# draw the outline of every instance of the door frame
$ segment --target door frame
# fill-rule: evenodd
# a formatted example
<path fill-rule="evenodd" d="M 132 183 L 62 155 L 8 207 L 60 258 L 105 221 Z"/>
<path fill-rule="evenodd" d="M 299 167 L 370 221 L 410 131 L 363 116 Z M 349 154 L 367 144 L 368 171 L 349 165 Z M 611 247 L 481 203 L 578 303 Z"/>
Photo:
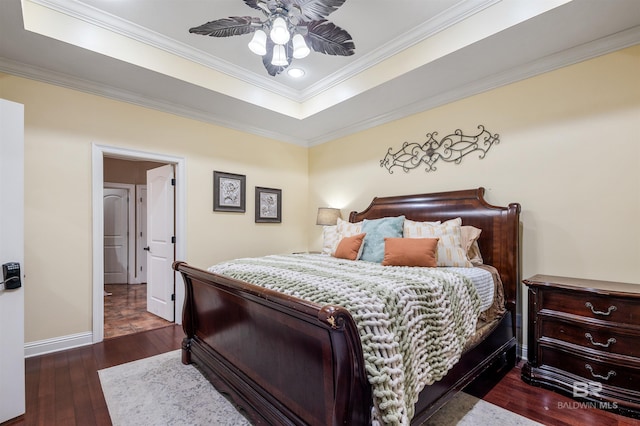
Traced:
<path fill-rule="evenodd" d="M 135 240 L 135 205 L 132 201 L 135 203 L 135 185 L 109 182 L 104 182 L 103 188 L 122 189 L 127 190 L 128 197 L 127 214 L 128 233 L 127 238 L 128 249 L 127 254 L 127 260 L 128 264 L 127 269 L 127 284 L 136 284 L 135 269 L 135 251 L 136 247 Z M 103 243 L 103 253 L 104 251 L 104 241 Z"/>
<path fill-rule="evenodd" d="M 100 342 L 104 339 L 104 263 L 103 254 L 104 228 L 103 215 L 104 155 L 130 160 L 143 160 L 167 163 L 175 165 L 176 187 L 175 208 L 176 242 L 175 247 L 176 259 L 185 260 L 187 243 L 186 224 L 186 161 L 184 157 L 141 151 L 92 143 L 92 233 L 93 237 L 92 246 L 93 271 L 92 275 L 93 311 L 92 339 L 94 344 Z M 177 325 L 182 323 L 182 311 L 185 295 L 185 290 L 180 274 L 174 272 L 176 286 L 175 317 Z"/>
<path fill-rule="evenodd" d="M 145 244 L 142 243 L 140 232 L 144 232 L 146 242 L 146 217 L 142 217 L 142 211 L 141 204 L 139 207 L 138 203 L 142 204 L 140 199 L 143 189 L 145 193 L 145 204 L 146 202 L 146 191 L 147 185 L 137 184 L 135 187 L 135 204 L 136 217 L 135 230 L 136 228 L 135 237 L 135 248 L 136 252 L 135 261 L 135 283 L 140 284 L 145 283 L 147 274 L 146 265 L 146 251 L 144 251 Z M 140 270 L 142 259 L 145 259 L 144 280 Z"/>

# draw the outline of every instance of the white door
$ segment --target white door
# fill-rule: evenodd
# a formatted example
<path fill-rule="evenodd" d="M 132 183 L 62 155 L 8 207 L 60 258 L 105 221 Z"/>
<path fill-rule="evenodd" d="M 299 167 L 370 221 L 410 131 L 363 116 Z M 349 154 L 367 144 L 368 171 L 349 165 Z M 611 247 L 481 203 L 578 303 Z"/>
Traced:
<path fill-rule="evenodd" d="M 19 104 L 0 99 L 0 264 L 11 262 L 19 262 L 21 266 L 21 281 L 24 286 L 24 126 L 24 106 Z M 0 424 L 25 413 L 24 317 L 24 287 L 9 290 L 5 289 L 6 284 L 1 284 L 0 289 Z"/>
<path fill-rule="evenodd" d="M 129 191 L 121 188 L 104 188 L 104 284 L 128 284 L 129 253 L 128 240 L 128 220 L 129 212 L 128 197 Z"/>
<path fill-rule="evenodd" d="M 169 321 L 174 321 L 174 300 L 175 286 L 174 273 L 172 266 L 175 257 L 174 248 L 175 229 L 174 218 L 174 201 L 175 197 L 173 180 L 174 174 L 173 165 L 166 165 L 161 167 L 147 171 L 147 269 L 147 310 Z"/>
<path fill-rule="evenodd" d="M 136 185 L 136 198 L 137 202 L 136 215 L 136 226 L 139 234 L 136 237 L 136 283 L 147 283 L 147 254 L 144 248 L 147 247 L 147 190 L 146 185 Z"/>

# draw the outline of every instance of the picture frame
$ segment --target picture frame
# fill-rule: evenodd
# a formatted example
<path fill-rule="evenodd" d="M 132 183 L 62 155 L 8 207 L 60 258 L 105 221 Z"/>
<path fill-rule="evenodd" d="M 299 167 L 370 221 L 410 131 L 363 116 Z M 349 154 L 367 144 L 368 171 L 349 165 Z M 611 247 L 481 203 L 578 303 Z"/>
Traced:
<path fill-rule="evenodd" d="M 282 190 L 278 189 L 261 187 L 255 187 L 255 223 L 281 223 L 282 194 Z"/>
<path fill-rule="evenodd" d="M 244 213 L 246 209 L 245 199 L 246 189 L 246 176 L 238 174 L 216 171 L 214 171 L 213 197 L 214 201 L 213 210 L 223 212 L 240 212 Z"/>

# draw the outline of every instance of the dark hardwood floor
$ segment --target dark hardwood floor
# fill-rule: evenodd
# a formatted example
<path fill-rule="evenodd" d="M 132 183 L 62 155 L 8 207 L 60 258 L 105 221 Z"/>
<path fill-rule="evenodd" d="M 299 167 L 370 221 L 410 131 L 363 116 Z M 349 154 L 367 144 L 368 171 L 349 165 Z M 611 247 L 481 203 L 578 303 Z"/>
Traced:
<path fill-rule="evenodd" d="M 183 333 L 180 326 L 172 325 L 163 328 L 112 338 L 97 344 L 26 359 L 26 415 L 1 425 L 62 425 L 67 426 L 112 425 L 97 373 L 101 369 L 159 354 L 180 348 Z M 482 398 L 487 401 L 546 425 L 561 426 L 577 425 L 620 426 L 640 425 L 640 421 L 591 408 L 568 408 L 574 400 L 553 392 L 525 384 L 520 378 L 520 367 L 515 367 Z"/>
<path fill-rule="evenodd" d="M 98 370 L 178 349 L 183 337 L 182 327 L 171 325 L 163 328 L 107 339 L 101 343 L 25 359 L 26 381 L 26 414 L 6 425 L 56 425 L 65 426 L 112 425 L 97 373 Z"/>

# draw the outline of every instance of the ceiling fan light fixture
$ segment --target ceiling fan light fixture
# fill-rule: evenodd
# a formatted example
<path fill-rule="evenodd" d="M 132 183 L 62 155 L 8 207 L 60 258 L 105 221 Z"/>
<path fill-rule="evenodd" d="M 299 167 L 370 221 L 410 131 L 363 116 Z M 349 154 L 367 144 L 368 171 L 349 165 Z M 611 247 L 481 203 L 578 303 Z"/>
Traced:
<path fill-rule="evenodd" d="M 266 46 L 266 33 L 261 30 L 255 30 L 254 35 L 248 45 L 249 49 L 254 53 L 261 56 L 265 55 L 267 53 Z"/>
<path fill-rule="evenodd" d="M 297 59 L 301 59 L 309 55 L 310 50 L 305 41 L 303 36 L 300 34 L 295 34 L 292 41 L 293 47 L 293 57 Z"/>
<path fill-rule="evenodd" d="M 272 59 L 271 64 L 275 66 L 287 66 L 288 62 L 284 46 L 282 45 L 275 45 L 273 51 Z"/>
<path fill-rule="evenodd" d="M 226 37 L 252 35 L 251 41 L 246 45 L 255 54 L 261 56 L 261 61 L 269 75 L 275 76 L 287 69 L 294 59 L 306 58 L 312 50 L 318 53 L 335 56 L 352 56 L 355 52 L 355 45 L 350 34 L 327 19 L 327 16 L 343 5 L 346 0 L 233 0 L 263 12 L 264 17 L 242 16 L 238 15 L 209 21 L 199 26 L 189 28 L 189 33 L 213 37 Z"/>
<path fill-rule="evenodd" d="M 270 37 L 273 42 L 278 45 L 283 45 L 287 43 L 290 38 L 290 34 L 287 25 L 287 23 L 283 17 L 279 16 L 274 19 L 270 33 Z"/>

